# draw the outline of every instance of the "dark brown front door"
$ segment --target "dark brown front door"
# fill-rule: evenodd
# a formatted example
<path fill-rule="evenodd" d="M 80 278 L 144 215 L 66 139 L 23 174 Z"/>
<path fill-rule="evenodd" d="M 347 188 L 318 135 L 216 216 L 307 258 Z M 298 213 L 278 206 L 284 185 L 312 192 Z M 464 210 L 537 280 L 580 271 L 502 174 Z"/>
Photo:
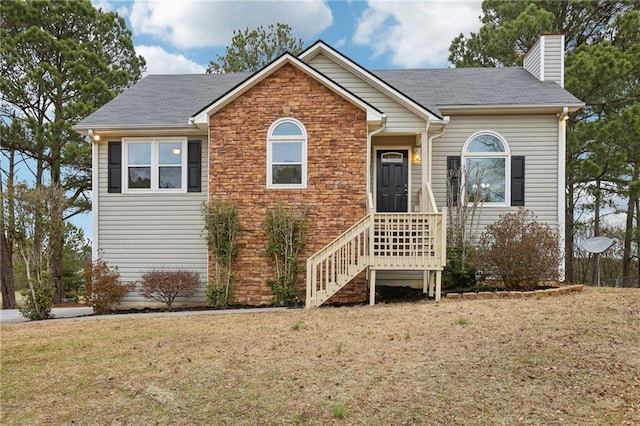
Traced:
<path fill-rule="evenodd" d="M 407 212 L 408 196 L 408 150 L 378 150 L 376 158 L 376 212 Z"/>

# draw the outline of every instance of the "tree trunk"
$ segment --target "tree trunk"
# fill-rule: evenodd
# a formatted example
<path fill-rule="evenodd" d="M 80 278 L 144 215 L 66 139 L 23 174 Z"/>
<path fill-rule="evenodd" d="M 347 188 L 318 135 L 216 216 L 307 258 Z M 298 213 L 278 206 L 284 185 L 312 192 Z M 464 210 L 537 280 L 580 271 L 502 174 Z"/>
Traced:
<path fill-rule="evenodd" d="M 0 247 L 1 271 L 2 302 L 2 309 L 14 309 L 17 307 L 15 295 L 13 272 L 13 264 L 11 250 L 9 248 L 7 239 L 5 233 L 2 231 Z"/>
<path fill-rule="evenodd" d="M 64 241 L 64 209 L 56 208 L 52 210 L 52 216 L 50 234 L 51 253 L 50 274 L 50 282 L 55 290 L 54 297 L 54 303 L 62 303 L 64 296 L 64 288 L 62 272 Z M 58 187 L 62 185 L 61 166 L 61 160 L 63 141 L 63 137 L 59 130 L 60 126 L 53 126 L 57 129 L 49 142 L 50 148 L 50 157 L 49 161 L 51 177 L 51 186 Z M 62 87 L 58 87 L 55 99 L 55 118 L 56 124 L 61 124 L 63 111 L 63 101 L 62 99 L 64 91 Z"/>
<path fill-rule="evenodd" d="M 600 214 L 601 192 L 601 183 L 600 179 L 597 179 L 596 182 L 595 199 L 594 214 L 594 231 L 593 236 L 595 237 L 599 236 L 600 232 Z M 600 253 L 594 253 L 592 257 L 592 285 L 597 285 L 599 282 L 599 274 L 598 265 Z"/>
<path fill-rule="evenodd" d="M 15 234 L 14 183 L 15 159 L 15 151 L 10 147 L 8 156 L 9 164 L 7 175 L 7 196 L 3 195 L 0 199 L 0 223 L 1 227 L 0 258 L 0 284 L 2 296 L 2 309 L 15 309 L 17 306 L 15 295 L 13 264 L 13 238 Z M 7 199 L 7 208 L 8 218 L 5 217 L 4 199 Z M 2 183 L 0 178 L 0 192 L 2 192 Z"/>
<path fill-rule="evenodd" d="M 629 287 L 631 282 L 631 274 L 632 254 L 631 252 L 633 236 L 634 211 L 635 205 L 638 199 L 638 194 L 633 190 L 630 189 L 625 227 L 625 231 L 622 264 L 622 287 Z M 637 181 L 640 177 L 640 166 L 636 166 L 633 172 L 632 181 Z"/>
<path fill-rule="evenodd" d="M 564 237 L 565 241 L 565 251 L 564 255 L 565 259 L 565 283 L 574 283 L 574 227 L 574 215 L 573 182 L 571 177 L 567 176 L 567 185 L 568 189 L 566 197 L 567 197 L 565 209 L 565 233 Z"/>
<path fill-rule="evenodd" d="M 636 286 L 640 289 L 640 232 L 636 232 L 636 256 L 635 256 L 637 264 L 637 273 L 636 280 L 637 278 Z M 640 200 L 636 199 L 635 205 L 636 219 L 636 226 L 640 229 Z"/>
<path fill-rule="evenodd" d="M 50 268 L 51 276 L 51 283 L 55 290 L 54 297 L 54 303 L 62 303 L 64 296 L 64 286 L 62 270 L 62 265 L 64 242 L 64 232 L 59 232 L 52 230 L 52 255 Z M 59 225 L 53 225 L 56 227 Z"/>

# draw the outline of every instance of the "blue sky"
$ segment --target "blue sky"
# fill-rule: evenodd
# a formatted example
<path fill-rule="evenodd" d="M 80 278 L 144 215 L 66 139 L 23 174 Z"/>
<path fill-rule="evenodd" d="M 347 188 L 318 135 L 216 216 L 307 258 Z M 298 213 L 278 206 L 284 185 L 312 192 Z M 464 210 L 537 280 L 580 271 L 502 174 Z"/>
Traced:
<path fill-rule="evenodd" d="M 452 39 L 460 33 L 468 34 L 480 28 L 481 1 L 463 0 L 330 1 L 316 0 L 292 1 L 222 1 L 218 0 L 128 1 L 92 0 L 96 7 L 117 12 L 124 17 L 133 34 L 133 39 L 137 52 L 145 57 L 149 74 L 187 73 L 203 72 L 210 60 L 223 53 L 226 46 L 230 44 L 234 30 L 264 26 L 281 22 L 291 26 L 295 35 L 305 40 L 307 46 L 321 39 L 365 67 L 371 69 L 406 68 L 442 68 L 448 66 L 448 48 Z"/>

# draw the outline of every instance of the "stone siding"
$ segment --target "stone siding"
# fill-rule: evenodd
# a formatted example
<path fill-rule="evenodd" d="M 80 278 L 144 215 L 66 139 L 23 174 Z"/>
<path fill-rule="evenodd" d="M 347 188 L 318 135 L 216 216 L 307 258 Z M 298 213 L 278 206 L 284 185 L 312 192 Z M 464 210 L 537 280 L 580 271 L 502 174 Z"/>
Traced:
<path fill-rule="evenodd" d="M 334 239 L 366 214 L 366 176 L 367 136 L 366 112 L 336 94 L 294 66 L 287 63 L 210 118 L 209 194 L 211 200 L 222 199 L 232 201 L 239 207 L 242 230 L 238 260 L 234 268 L 237 275 L 236 303 L 251 305 L 263 305 L 271 303 L 272 294 L 266 282 L 276 276 L 271 260 L 265 256 L 265 235 L 263 226 L 268 208 L 277 206 L 279 202 L 295 209 L 308 204 L 310 219 L 306 246 L 301 258 L 301 266 L 306 266 L 306 258 Z M 266 189 L 266 166 L 267 132 L 273 122 L 284 117 L 294 118 L 305 126 L 307 133 L 307 189 Z M 367 286 L 363 274 L 334 296 L 332 303 L 360 302 L 367 300 Z M 302 300 L 305 293 L 305 273 L 301 273 L 297 287 Z M 209 255 L 210 276 L 214 275 L 214 265 Z"/>

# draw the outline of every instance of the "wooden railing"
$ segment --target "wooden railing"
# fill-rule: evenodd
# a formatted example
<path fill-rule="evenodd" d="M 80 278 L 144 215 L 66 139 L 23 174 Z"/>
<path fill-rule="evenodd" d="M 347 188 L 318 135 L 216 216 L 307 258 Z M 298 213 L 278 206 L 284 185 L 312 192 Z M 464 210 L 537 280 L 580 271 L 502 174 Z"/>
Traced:
<path fill-rule="evenodd" d="M 361 272 L 368 266 L 368 243 L 370 224 L 370 215 L 367 215 L 337 238 L 310 257 L 307 261 L 306 307 L 318 306 L 329 298 Z"/>
<path fill-rule="evenodd" d="M 439 213 L 378 213 L 373 216 L 373 238 L 370 254 L 370 267 L 378 269 L 392 269 L 415 270 L 436 269 L 442 267 L 442 247 L 441 243 L 443 223 L 443 215 Z"/>
<path fill-rule="evenodd" d="M 353 226 L 307 260 L 306 307 L 319 306 L 368 267 L 374 270 L 381 269 L 442 271 L 446 258 L 446 213 L 437 211 L 426 213 L 374 213 L 371 194 L 369 200 L 369 213 Z"/>

